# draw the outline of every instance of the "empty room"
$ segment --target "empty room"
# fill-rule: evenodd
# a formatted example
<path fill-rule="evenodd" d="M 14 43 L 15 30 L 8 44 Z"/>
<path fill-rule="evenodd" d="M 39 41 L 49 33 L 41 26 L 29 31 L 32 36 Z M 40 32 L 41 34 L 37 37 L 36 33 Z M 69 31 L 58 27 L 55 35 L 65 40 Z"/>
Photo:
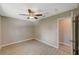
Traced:
<path fill-rule="evenodd" d="M 76 20 L 79 19 L 79 4 L 77 3 L 0 3 L 0 55 L 69 55 L 78 54 L 78 49 L 76 48 L 79 48 L 77 38 L 78 38 L 78 30 L 77 32 L 78 27 L 77 26 L 78 24 Z"/>

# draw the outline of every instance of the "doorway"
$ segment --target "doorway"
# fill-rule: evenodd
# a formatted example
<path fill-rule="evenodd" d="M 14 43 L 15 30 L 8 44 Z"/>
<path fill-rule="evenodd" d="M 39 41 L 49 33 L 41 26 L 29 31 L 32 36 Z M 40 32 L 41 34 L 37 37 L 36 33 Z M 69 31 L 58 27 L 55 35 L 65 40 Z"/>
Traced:
<path fill-rule="evenodd" d="M 74 54 L 71 52 L 73 52 L 72 47 L 72 39 L 73 41 L 72 36 L 72 18 L 70 17 L 65 17 L 58 19 L 58 28 L 59 34 L 58 32 L 59 37 L 58 35 L 59 39 L 59 49 L 61 46 L 62 48 L 63 49 L 70 54 Z M 64 47 L 62 47 L 62 46 L 63 46 Z"/>

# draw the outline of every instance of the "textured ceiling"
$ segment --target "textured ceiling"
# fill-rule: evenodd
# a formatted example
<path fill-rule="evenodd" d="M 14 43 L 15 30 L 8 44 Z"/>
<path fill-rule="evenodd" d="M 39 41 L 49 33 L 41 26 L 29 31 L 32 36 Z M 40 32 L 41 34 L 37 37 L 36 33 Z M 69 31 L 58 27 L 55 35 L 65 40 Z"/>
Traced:
<path fill-rule="evenodd" d="M 27 9 L 30 8 L 35 11 L 38 12 L 43 13 L 44 17 L 39 17 L 39 19 L 40 19 L 54 15 L 61 13 L 66 11 L 71 10 L 77 7 L 79 5 L 76 3 L 0 3 L 0 15 L 5 16 L 11 17 L 23 20 L 28 20 L 26 16 L 22 16 L 17 14 L 27 13 Z"/>

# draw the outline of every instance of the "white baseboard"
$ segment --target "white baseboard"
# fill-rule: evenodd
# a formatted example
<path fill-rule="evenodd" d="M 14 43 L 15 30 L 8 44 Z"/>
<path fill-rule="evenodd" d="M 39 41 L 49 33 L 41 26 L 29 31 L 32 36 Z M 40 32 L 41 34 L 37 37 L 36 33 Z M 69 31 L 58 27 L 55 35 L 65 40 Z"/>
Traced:
<path fill-rule="evenodd" d="M 47 41 L 38 39 L 35 39 L 43 43 L 55 48 L 59 48 L 58 47 L 52 44 Z"/>
<path fill-rule="evenodd" d="M 14 44 L 20 43 L 26 41 L 32 40 L 33 38 L 31 39 L 23 40 L 15 42 L 14 42 L 7 44 L 1 45 L 1 47 L 3 47 Z M 52 44 L 47 41 L 38 39 L 35 38 L 36 41 L 37 39 L 39 41 L 52 47 L 58 48 L 58 47 Z"/>
<path fill-rule="evenodd" d="M 67 46 L 72 46 L 68 44 L 66 44 L 68 43 L 59 42 L 59 43 Z"/>
<path fill-rule="evenodd" d="M 25 39 L 27 40 L 23 40 L 19 41 L 6 44 L 1 45 L 1 47 L 3 47 L 14 44 L 20 43 L 26 41 L 33 40 L 31 39 Z"/>

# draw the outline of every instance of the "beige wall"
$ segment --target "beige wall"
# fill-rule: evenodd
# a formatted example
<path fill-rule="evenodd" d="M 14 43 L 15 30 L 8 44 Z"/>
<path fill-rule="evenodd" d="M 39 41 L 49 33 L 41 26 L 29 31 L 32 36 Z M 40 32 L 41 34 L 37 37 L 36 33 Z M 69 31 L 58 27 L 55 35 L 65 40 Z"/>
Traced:
<path fill-rule="evenodd" d="M 0 49 L 1 47 L 1 15 L 0 17 Z"/>
<path fill-rule="evenodd" d="M 54 47 L 58 48 L 58 44 L 57 33 L 57 20 L 53 20 L 52 18 L 47 18 L 42 20 L 41 20 L 37 26 L 36 27 L 36 32 L 37 30 L 36 34 L 37 32 L 36 36 L 37 34 L 37 39 L 45 43 Z"/>
<path fill-rule="evenodd" d="M 64 27 L 63 22 L 64 22 L 62 18 L 59 22 L 59 42 L 64 42 Z"/>
<path fill-rule="evenodd" d="M 2 17 L 2 45 L 6 45 L 12 43 L 25 40 L 32 39 L 33 38 L 32 34 L 33 36 L 32 32 L 33 28 L 32 30 L 32 25 L 28 22 L 25 20 L 20 20 L 12 18 L 6 17 Z"/>
<path fill-rule="evenodd" d="M 71 16 L 67 16 L 67 15 L 60 17 L 60 18 L 63 18 L 66 17 L 65 20 L 63 19 L 65 21 L 61 21 L 65 23 L 61 23 L 62 26 L 62 28 L 61 28 L 62 30 L 61 31 L 63 31 L 64 33 L 62 33 L 62 37 L 61 37 L 61 40 L 59 40 L 60 37 L 58 37 L 59 35 L 58 35 L 59 28 L 58 27 L 59 27 L 58 21 L 60 20 L 59 17 L 55 18 L 54 17 L 48 17 L 48 18 L 43 19 L 39 22 L 39 24 L 36 26 L 36 30 L 37 32 L 36 32 L 37 33 L 36 36 L 38 38 L 38 40 L 41 40 L 43 42 L 44 41 L 45 43 L 48 43 L 50 45 L 54 47 L 58 47 L 59 46 L 59 41 L 63 41 L 64 43 L 68 45 L 71 45 L 71 41 L 72 41 L 72 19 Z M 64 34 L 65 33 L 65 34 Z M 64 36 L 63 35 L 64 35 Z M 63 40 L 64 39 L 64 40 Z"/>
<path fill-rule="evenodd" d="M 64 19 L 60 19 L 59 24 L 59 41 L 68 45 L 71 45 L 72 41 L 71 43 L 72 39 L 72 22 L 71 18 L 62 18 Z"/>

